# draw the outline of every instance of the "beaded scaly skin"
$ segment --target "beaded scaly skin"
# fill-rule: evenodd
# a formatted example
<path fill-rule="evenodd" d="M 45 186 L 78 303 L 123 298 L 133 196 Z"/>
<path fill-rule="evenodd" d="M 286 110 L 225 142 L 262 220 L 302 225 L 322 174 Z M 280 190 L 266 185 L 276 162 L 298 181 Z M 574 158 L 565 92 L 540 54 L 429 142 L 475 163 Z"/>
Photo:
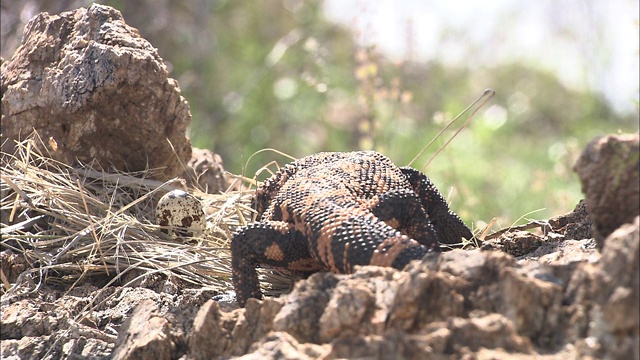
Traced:
<path fill-rule="evenodd" d="M 420 259 L 429 252 L 438 251 L 440 243 L 459 243 L 462 237 L 472 239 L 472 233 L 459 217 L 451 211 L 439 191 L 423 173 L 408 167 L 397 168 L 387 156 L 371 151 L 325 152 L 304 157 L 285 166 L 258 188 L 254 200 L 254 207 L 258 214 L 258 221 L 237 230 L 231 241 L 233 282 L 239 306 L 244 306 L 248 298 L 262 298 L 256 270 L 256 266 L 265 265 L 305 275 L 318 271 L 331 271 L 337 273 L 352 273 L 357 265 L 389 266 L 401 269 L 412 260 Z"/>

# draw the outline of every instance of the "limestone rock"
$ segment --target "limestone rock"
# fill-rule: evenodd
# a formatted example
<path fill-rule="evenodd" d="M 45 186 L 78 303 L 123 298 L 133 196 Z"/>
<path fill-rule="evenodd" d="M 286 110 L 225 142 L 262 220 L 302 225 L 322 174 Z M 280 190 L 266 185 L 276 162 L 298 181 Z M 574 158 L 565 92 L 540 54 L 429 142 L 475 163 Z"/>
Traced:
<path fill-rule="evenodd" d="M 12 153 L 15 141 L 24 139 L 35 129 L 49 147 L 49 151 L 55 158 L 68 164 L 89 163 L 93 161 L 106 170 L 113 168 L 124 171 L 142 171 L 150 168 L 159 170 L 154 177 L 164 180 L 182 173 L 180 162 L 188 161 L 191 151 L 190 140 L 184 135 L 191 118 L 188 103 L 181 95 L 177 82 L 168 77 L 167 69 L 154 47 L 139 35 L 137 30 L 125 24 L 121 13 L 111 7 L 94 4 L 89 7 L 54 15 L 42 12 L 29 21 L 25 28 L 21 45 L 10 60 L 2 63 L 2 140 L 4 152 Z"/>

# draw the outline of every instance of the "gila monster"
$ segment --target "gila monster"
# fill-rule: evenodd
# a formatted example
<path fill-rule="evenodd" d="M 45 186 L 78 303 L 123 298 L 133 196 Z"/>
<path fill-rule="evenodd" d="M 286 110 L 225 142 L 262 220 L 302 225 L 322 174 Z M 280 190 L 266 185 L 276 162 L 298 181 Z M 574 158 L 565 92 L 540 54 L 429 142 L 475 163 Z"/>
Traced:
<path fill-rule="evenodd" d="M 472 232 L 457 215 L 450 210 L 445 200 L 426 175 L 410 167 L 397 167 L 387 156 L 371 151 L 351 152 L 324 152 L 302 158 L 283 167 L 256 190 L 253 205 L 258 214 L 259 221 L 237 229 L 231 241 L 232 265 L 232 279 L 239 305 L 243 307 L 249 297 L 262 299 L 256 267 L 262 265 L 306 275 L 322 270 L 338 273 L 352 273 L 356 265 L 371 265 L 388 266 L 401 269 L 412 260 L 420 259 L 428 252 L 438 251 L 440 243 L 454 244 L 460 242 L 462 237 L 472 239 Z"/>

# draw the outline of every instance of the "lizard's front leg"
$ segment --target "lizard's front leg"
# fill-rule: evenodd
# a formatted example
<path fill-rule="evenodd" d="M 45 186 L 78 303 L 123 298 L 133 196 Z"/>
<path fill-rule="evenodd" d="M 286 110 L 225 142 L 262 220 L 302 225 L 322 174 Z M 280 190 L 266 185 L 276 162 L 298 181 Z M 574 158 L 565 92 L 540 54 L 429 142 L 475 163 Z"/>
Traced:
<path fill-rule="evenodd" d="M 248 298 L 262 299 L 256 268 L 261 265 L 267 265 L 288 270 L 306 272 L 317 270 L 319 266 L 310 256 L 308 244 L 303 235 L 284 222 L 267 221 L 265 222 L 257 222 L 238 229 L 231 240 L 232 270 L 232 280 L 239 305 L 244 306 Z"/>

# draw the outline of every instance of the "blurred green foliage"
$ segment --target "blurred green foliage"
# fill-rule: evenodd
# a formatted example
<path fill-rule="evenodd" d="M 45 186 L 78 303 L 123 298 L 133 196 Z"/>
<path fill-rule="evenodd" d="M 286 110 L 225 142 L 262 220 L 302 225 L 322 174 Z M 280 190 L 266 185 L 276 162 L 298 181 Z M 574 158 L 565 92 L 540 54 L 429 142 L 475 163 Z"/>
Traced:
<path fill-rule="evenodd" d="M 261 167 L 275 160 L 281 165 L 289 160 L 273 152 L 263 152 L 248 160 L 258 149 L 273 148 L 297 157 L 320 151 L 345 151 L 370 148 L 383 152 L 400 165 L 406 165 L 440 130 L 448 120 L 454 117 L 490 86 L 498 93 L 469 125 L 425 170 L 451 202 L 453 207 L 467 223 L 479 226 L 497 216 L 501 227 L 509 226 L 520 217 L 543 219 L 570 211 L 582 196 L 578 179 L 571 168 L 580 151 L 596 135 L 638 131 L 637 114 L 623 116 L 615 113 L 605 101 L 594 93 L 568 90 L 553 75 L 519 63 L 490 68 L 453 68 L 439 62 L 391 62 L 378 53 L 375 47 L 359 48 L 348 30 L 325 19 L 320 1 L 267 0 L 263 1 L 221 1 L 207 0 L 172 2 L 114 0 L 103 2 L 120 10 L 128 24 L 136 27 L 159 51 L 190 104 L 193 117 L 190 136 L 195 147 L 213 149 L 223 157 L 226 170 L 251 177 Z M 421 168 L 454 131 L 458 125 L 449 130 L 412 166 Z M 89 5 L 88 1 L 62 1 L 57 5 L 70 8 Z M 42 7 L 53 6 L 44 1 L 36 2 Z"/>

